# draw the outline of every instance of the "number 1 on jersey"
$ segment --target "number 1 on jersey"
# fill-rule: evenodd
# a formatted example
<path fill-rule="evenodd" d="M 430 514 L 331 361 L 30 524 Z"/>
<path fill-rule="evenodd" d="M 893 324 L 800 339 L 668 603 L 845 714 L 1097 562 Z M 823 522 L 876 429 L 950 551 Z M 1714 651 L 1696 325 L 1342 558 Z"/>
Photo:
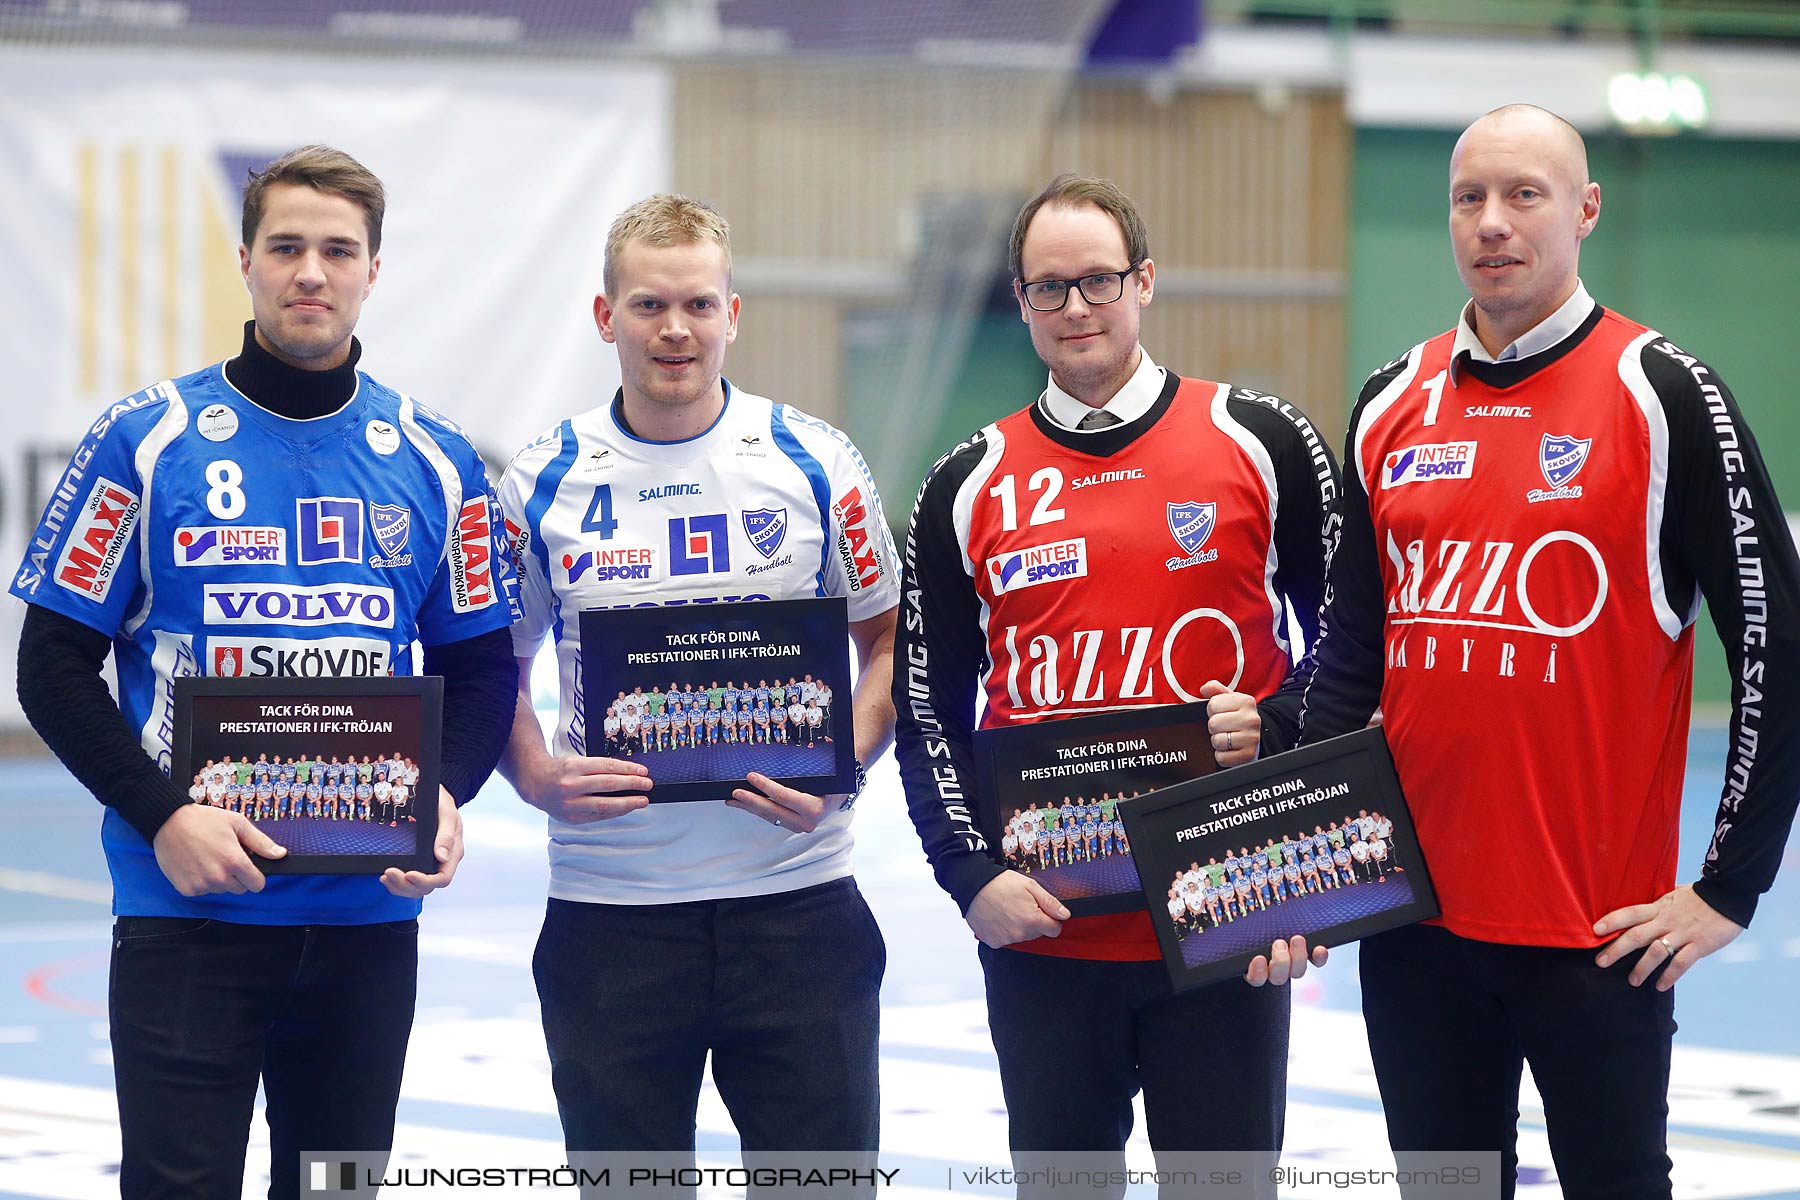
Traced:
<path fill-rule="evenodd" d="M 1447 380 L 1448 370 L 1446 369 L 1421 385 L 1428 397 L 1427 405 L 1422 425 L 1429 426 L 1436 424 L 1443 391 Z"/>
<path fill-rule="evenodd" d="M 585 533 L 598 532 L 602 540 L 611 540 L 619 524 L 612 516 L 612 501 L 610 484 L 596 486 L 580 530 Z"/>

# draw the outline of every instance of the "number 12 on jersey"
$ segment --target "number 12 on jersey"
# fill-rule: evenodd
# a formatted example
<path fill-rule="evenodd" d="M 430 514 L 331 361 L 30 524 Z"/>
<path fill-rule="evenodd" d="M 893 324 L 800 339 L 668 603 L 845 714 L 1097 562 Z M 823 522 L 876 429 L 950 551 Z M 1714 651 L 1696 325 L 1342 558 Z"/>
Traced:
<path fill-rule="evenodd" d="M 1063 474 L 1054 467 L 1043 467 L 1030 476 L 1028 491 L 1043 493 L 1034 507 L 1029 520 L 1031 527 L 1046 524 L 1065 518 L 1064 510 L 1052 506 L 1064 486 Z M 989 496 L 999 500 L 1002 512 L 1002 529 L 1004 533 L 1018 529 L 1015 475 L 1008 473 L 988 492 Z"/>

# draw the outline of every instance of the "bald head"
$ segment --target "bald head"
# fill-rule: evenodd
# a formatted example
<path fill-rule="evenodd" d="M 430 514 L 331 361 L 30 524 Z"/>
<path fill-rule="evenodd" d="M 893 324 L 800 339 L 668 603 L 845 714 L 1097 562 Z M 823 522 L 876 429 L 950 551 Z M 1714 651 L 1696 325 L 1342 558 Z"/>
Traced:
<path fill-rule="evenodd" d="M 1496 109 L 1471 124 L 1458 139 L 1450 166 L 1450 234 L 1457 267 L 1475 305 L 1474 328 L 1492 354 L 1549 316 L 1576 292 L 1580 242 L 1595 229 L 1601 205 L 1600 188 L 1589 180 L 1585 147 L 1579 133 L 1563 119 L 1537 106 L 1520 104 Z"/>
<path fill-rule="evenodd" d="M 1495 140 L 1515 146 L 1524 147 L 1547 169 L 1556 172 L 1571 190 L 1582 190 L 1590 181 L 1585 141 L 1575 127 L 1560 116 L 1536 105 L 1517 103 L 1496 108 L 1476 120 L 1459 137 L 1451 162 L 1452 183 L 1454 184 L 1457 166 L 1468 146 L 1484 146 Z"/>

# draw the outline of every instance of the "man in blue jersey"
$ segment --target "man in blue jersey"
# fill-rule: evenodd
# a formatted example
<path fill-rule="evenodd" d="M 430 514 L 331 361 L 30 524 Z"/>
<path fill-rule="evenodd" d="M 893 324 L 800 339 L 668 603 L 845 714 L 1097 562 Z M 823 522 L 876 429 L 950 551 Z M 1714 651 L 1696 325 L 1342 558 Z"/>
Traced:
<path fill-rule="evenodd" d="M 450 882 L 463 849 L 456 801 L 470 797 L 493 765 L 511 718 L 517 672 L 507 647 L 515 590 L 480 459 L 455 426 L 356 370 L 355 320 L 376 279 L 384 197 L 380 181 L 346 154 L 315 145 L 288 153 L 251 178 L 244 197 L 240 263 L 253 311 L 240 352 L 227 362 L 149 388 L 114 405 L 92 425 L 58 484 L 10 586 L 29 605 L 18 659 L 21 706 L 44 741 L 106 808 L 101 835 L 115 890 L 109 1006 L 123 1153 L 121 1195 L 222 1200 L 241 1196 L 246 1144 L 259 1083 L 267 1096 L 272 1197 L 296 1197 L 303 1152 L 387 1152 L 413 1010 L 420 897 Z M 247 820 L 242 782 L 236 812 L 191 803 L 169 778 L 173 680 L 186 674 L 272 674 L 302 655 L 372 674 L 412 673 L 412 641 L 424 644 L 424 671 L 445 676 L 443 781 L 434 873 L 388 871 L 380 876 L 263 875 L 252 855 L 279 859 L 285 850 Z M 367 514 L 374 503 L 404 507 L 413 514 L 403 563 L 377 552 Z M 280 773 L 315 806 L 321 773 L 310 759 Z M 100 673 L 109 650 L 116 657 L 117 702 Z M 315 1014 L 353 1008 L 356 1022 L 320 1022 Z"/>
<path fill-rule="evenodd" d="M 523 797 L 550 815 L 551 896 L 534 964 L 560 1114 L 569 1150 L 693 1152 L 697 1101 L 706 1059 L 747 1154 L 768 1150 L 874 1151 L 877 1135 L 877 993 L 885 962 L 882 940 L 849 872 L 850 796 L 810 796 L 753 772 L 709 802 L 651 804 L 658 765 L 592 757 L 575 716 L 580 625 L 555 614 L 636 603 L 678 603 L 704 629 L 705 600 L 843 597 L 862 669 L 853 706 L 857 761 L 869 763 L 892 741 L 892 640 L 899 588 L 891 537 L 863 459 L 844 435 L 817 419 L 735 388 L 721 376 L 726 347 L 735 337 L 740 300 L 732 291 L 727 226 L 714 210 L 684 197 L 661 195 L 636 203 L 617 219 L 608 236 L 604 290 L 593 305 L 600 336 L 618 348 L 622 389 L 525 448 L 508 468 L 500 492 L 519 550 L 524 615 L 513 640 L 524 663 L 552 637 L 561 677 L 561 712 L 551 752 L 523 691 L 504 768 Z M 654 564 L 644 580 L 573 578 L 557 564 L 595 542 L 641 554 Z M 768 679 L 740 692 L 740 729 L 768 741 L 771 689 Z M 779 545 L 769 553 L 749 536 L 751 510 L 786 511 Z"/>

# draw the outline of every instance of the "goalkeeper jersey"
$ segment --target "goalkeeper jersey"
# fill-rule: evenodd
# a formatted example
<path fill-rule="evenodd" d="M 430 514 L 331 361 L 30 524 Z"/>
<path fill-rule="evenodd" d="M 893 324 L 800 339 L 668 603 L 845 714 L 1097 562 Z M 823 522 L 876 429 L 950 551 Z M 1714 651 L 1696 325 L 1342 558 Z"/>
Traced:
<path fill-rule="evenodd" d="M 497 507 L 477 453 L 453 423 L 358 372 L 356 393 L 336 414 L 295 421 L 263 409 L 237 391 L 218 364 L 120 400 L 94 422 L 60 478 L 11 584 L 12 594 L 81 622 L 113 638 L 120 710 L 165 773 L 172 767 L 173 680 L 186 675 L 309 676 L 412 674 L 411 642 L 440 645 L 508 626 L 516 603 L 516 582 L 498 533 Z M 389 894 L 374 877 L 272 875 L 262 894 L 180 897 L 157 866 L 150 844 L 110 808 L 101 827 L 119 915 L 196 916 L 259 924 L 366 923 L 416 917 L 421 903 Z"/>

